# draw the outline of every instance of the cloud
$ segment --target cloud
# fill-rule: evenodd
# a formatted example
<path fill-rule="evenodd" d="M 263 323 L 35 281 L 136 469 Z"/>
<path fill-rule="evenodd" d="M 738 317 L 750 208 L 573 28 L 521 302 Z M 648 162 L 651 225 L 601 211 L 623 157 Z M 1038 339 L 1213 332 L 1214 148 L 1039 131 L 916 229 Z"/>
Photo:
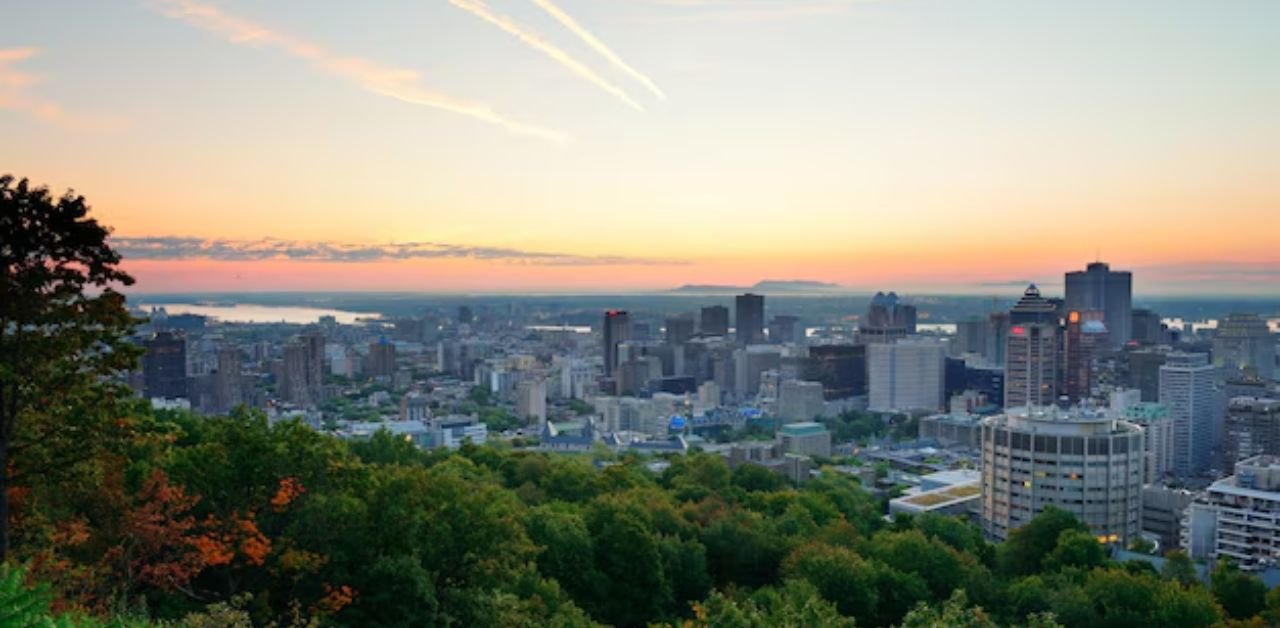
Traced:
<path fill-rule="evenodd" d="M 616 97 L 629 106 L 642 112 L 644 108 L 623 90 L 600 76 L 568 53 L 553 44 L 538 34 L 503 15 L 494 12 L 481 0 L 449 0 L 450 4 L 474 15 L 515 37 L 527 45 L 547 55 L 574 73 L 587 80 L 606 92 Z"/>
<path fill-rule="evenodd" d="M 249 261 L 282 260 L 346 263 L 404 260 L 439 259 L 466 259 L 549 266 L 601 266 L 684 265 L 685 261 L 619 256 L 595 256 L 565 253 L 530 251 L 512 248 L 463 245 L 432 242 L 415 242 L 378 244 L 288 240 L 269 237 L 255 240 L 208 239 L 182 236 L 149 236 L 145 237 L 112 237 L 112 244 L 126 260 L 167 260 L 206 259 L 224 261 Z"/>
<path fill-rule="evenodd" d="M 225 12 L 216 7 L 191 0 L 152 0 L 152 5 L 165 15 L 209 32 L 225 36 L 231 43 L 272 49 L 309 62 L 317 69 L 356 84 L 367 91 L 404 102 L 457 113 L 500 126 L 510 131 L 562 143 L 569 139 L 561 132 L 519 122 L 498 113 L 483 104 L 465 101 L 428 88 L 422 84 L 417 73 L 412 70 L 382 65 L 362 58 L 340 55 L 314 43 L 271 30 L 267 27 Z"/>
<path fill-rule="evenodd" d="M 82 130 L 116 130 L 125 124 L 123 120 L 106 117 L 87 116 L 70 113 L 58 104 L 40 97 L 32 93 L 31 87 L 42 80 L 39 76 L 23 72 L 15 68 L 18 63 L 35 56 L 40 51 L 32 46 L 23 48 L 0 49 L 0 109 L 8 109 L 21 112 L 47 122 Z"/>
<path fill-rule="evenodd" d="M 648 77 L 625 62 L 605 44 L 573 18 L 550 0 L 531 0 L 538 6 L 616 67 L 639 82 L 661 99 L 666 100 L 666 94 Z"/>

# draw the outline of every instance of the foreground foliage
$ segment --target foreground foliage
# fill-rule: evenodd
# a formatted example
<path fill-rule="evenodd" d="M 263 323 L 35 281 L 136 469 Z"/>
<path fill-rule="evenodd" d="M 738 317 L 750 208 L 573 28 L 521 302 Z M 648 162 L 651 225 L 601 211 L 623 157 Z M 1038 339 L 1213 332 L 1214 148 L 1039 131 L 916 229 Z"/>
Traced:
<path fill-rule="evenodd" d="M 1146 565 L 1115 565 L 1075 519 L 1051 509 L 998 548 L 988 545 L 974 527 L 957 519 L 929 516 L 885 522 L 879 505 L 852 478 L 829 472 L 797 489 L 755 470 L 731 470 L 715 455 L 676 457 L 660 475 L 633 456 L 598 464 L 592 458 L 469 446 L 456 453 L 424 452 L 386 434 L 348 445 L 294 422 L 271 423 L 247 410 L 223 418 L 151 411 L 140 404 L 123 415 L 131 436 L 48 481 L 22 486 L 15 514 L 15 553 L 46 600 L 49 617 L 95 617 L 194 625 L 478 626 L 499 625 L 847 626 L 861 625 L 1211 626 L 1228 620 L 1264 622 L 1280 609 L 1255 579 L 1223 566 L 1207 587 L 1173 568 L 1163 576 Z M 4 589 L 0 607 L 31 608 L 17 601 L 25 587 Z"/>

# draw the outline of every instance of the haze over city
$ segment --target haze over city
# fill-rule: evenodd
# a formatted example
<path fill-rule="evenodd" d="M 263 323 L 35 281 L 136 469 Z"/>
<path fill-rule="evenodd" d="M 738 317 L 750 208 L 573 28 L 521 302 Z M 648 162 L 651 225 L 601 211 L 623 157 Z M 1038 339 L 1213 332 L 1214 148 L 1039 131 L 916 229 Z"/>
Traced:
<path fill-rule="evenodd" d="M 1276 2 L 1023 2 L 899 0 L 640 0 L 436 1 L 354 4 L 334 1 L 144 0 L 110 3 L 21 0 L 5 9 L 10 28 L 0 38 L 0 129 L 5 168 L 56 188 L 72 187 L 88 196 L 138 280 L 134 292 L 249 291 L 620 292 L 797 279 L 830 282 L 857 293 L 892 285 L 901 291 L 1014 295 L 1030 280 L 1060 292 L 1061 271 L 1100 258 L 1135 272 L 1138 295 L 1277 294 L 1280 280 L 1273 215 L 1280 204 L 1280 42 Z"/>

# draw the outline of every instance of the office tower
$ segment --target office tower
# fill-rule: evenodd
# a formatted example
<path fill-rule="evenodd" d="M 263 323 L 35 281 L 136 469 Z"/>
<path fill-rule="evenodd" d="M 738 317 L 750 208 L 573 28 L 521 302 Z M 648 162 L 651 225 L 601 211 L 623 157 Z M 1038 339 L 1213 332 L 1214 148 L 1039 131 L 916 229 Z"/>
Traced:
<path fill-rule="evenodd" d="M 938 411 L 943 407 L 946 348 L 945 344 L 929 339 L 904 340 L 891 344 L 873 344 L 868 346 L 869 409 L 876 411 L 910 412 L 919 410 Z"/>
<path fill-rule="evenodd" d="M 1006 360 L 1008 332 L 1011 326 L 1011 315 L 1007 312 L 995 312 L 988 315 L 988 327 L 986 335 L 987 347 L 983 354 L 987 361 L 991 364 L 1003 366 Z"/>
<path fill-rule="evenodd" d="M 213 377 L 213 413 L 225 413 L 246 401 L 241 370 L 242 364 L 241 353 L 238 347 L 226 346 L 219 350 L 217 356 L 217 370 Z"/>
<path fill-rule="evenodd" d="M 867 394 L 867 345 L 815 345 L 808 348 L 808 357 L 804 362 L 802 378 L 807 380 L 820 382 L 823 386 L 825 400 L 843 399 Z"/>
<path fill-rule="evenodd" d="M 729 332 L 729 311 L 726 306 L 709 306 L 701 308 L 700 317 L 700 333 L 707 336 L 727 336 Z"/>
<path fill-rule="evenodd" d="M 322 400 L 324 380 L 325 348 L 325 337 L 319 332 L 309 332 L 302 335 L 301 340 L 306 348 L 306 362 L 305 369 L 306 385 L 309 389 L 312 398 L 316 404 Z"/>
<path fill-rule="evenodd" d="M 683 343 L 694 335 L 695 331 L 695 322 L 692 314 L 682 314 L 672 317 L 668 317 L 665 321 L 665 339 L 666 343 L 675 346 Z"/>
<path fill-rule="evenodd" d="M 1174 427 L 1167 409 L 1162 404 L 1146 402 L 1137 402 L 1123 408 L 1120 414 L 1124 419 L 1143 428 L 1143 436 L 1145 453 L 1143 481 L 1148 484 L 1157 483 L 1173 471 L 1174 442 Z"/>
<path fill-rule="evenodd" d="M 1170 353 L 1160 371 L 1159 395 L 1160 403 L 1168 409 L 1174 428 L 1174 473 L 1180 477 L 1187 478 L 1206 472 L 1210 467 L 1215 417 L 1214 369 L 1205 354 L 1179 353 Z"/>
<path fill-rule="evenodd" d="M 1214 365 L 1223 370 L 1226 377 L 1252 377 L 1265 381 L 1274 380 L 1276 356 L 1276 338 L 1270 331 L 1265 320 L 1254 314 L 1233 313 L 1220 321 L 1213 339 L 1213 353 Z"/>
<path fill-rule="evenodd" d="M 474 320 L 474 315 L 471 307 L 463 305 L 458 307 L 457 321 L 461 324 L 471 324 Z"/>
<path fill-rule="evenodd" d="M 966 380 L 965 389 L 982 395 L 989 406 L 1002 407 L 1005 397 L 1005 373 L 1003 367 L 987 366 L 965 366 Z"/>
<path fill-rule="evenodd" d="M 1084 312 L 1073 311 L 1069 313 L 1065 330 L 1064 353 L 1065 372 L 1063 393 L 1071 403 L 1080 403 L 1090 399 L 1095 378 L 1096 361 L 1100 353 L 1108 348 L 1108 330 L 1100 319 L 1101 312 Z"/>
<path fill-rule="evenodd" d="M 1026 524 L 1049 505 L 1069 512 L 1086 525 L 1091 535 L 1107 542 L 1127 544 L 1139 535 L 1144 453 L 1142 430 L 1136 426 L 1095 412 L 1041 408 L 1017 408 L 982 421 L 981 524 L 986 537 L 999 541 L 1007 540 L 1011 532 Z"/>
<path fill-rule="evenodd" d="M 610 310 L 605 313 L 602 330 L 603 334 L 603 345 L 604 367 L 606 377 L 612 377 L 619 364 L 619 360 L 617 350 L 620 343 L 630 340 L 632 331 L 630 318 L 628 312 L 621 310 Z"/>
<path fill-rule="evenodd" d="M 516 416 L 529 424 L 538 424 L 547 419 L 547 389 L 545 380 L 538 378 L 531 378 L 520 382 L 517 386 L 516 393 Z"/>
<path fill-rule="evenodd" d="M 778 417 L 787 423 L 807 421 L 811 421 L 822 414 L 825 406 L 824 389 L 820 382 L 796 380 L 788 380 L 781 383 L 778 401 Z"/>
<path fill-rule="evenodd" d="M 781 362 L 780 348 L 766 345 L 754 345 L 739 349 L 734 352 L 736 374 L 735 372 L 736 391 L 742 396 L 754 396 L 759 394 L 762 374 L 767 371 L 776 371 L 780 368 Z"/>
<path fill-rule="evenodd" d="M 1005 390 L 1004 406 L 1009 409 L 1032 406 L 1047 406 L 1055 404 L 1057 399 L 1057 376 L 1058 354 L 1057 327 L 1051 324 L 1039 323 L 1015 323 L 1010 328 L 1006 341 Z"/>
<path fill-rule="evenodd" d="M 1280 456 L 1280 400 L 1245 397 L 1235 397 L 1228 402 L 1225 419 L 1224 459 L 1228 467 L 1237 461 L 1260 455 Z"/>
<path fill-rule="evenodd" d="M 873 296 L 865 316 L 859 321 L 858 336 L 861 341 L 868 344 L 890 343 L 914 333 L 916 322 L 916 308 L 901 303 L 895 292 L 887 293 L 879 292 Z"/>
<path fill-rule="evenodd" d="M 946 357 L 944 364 L 944 392 L 943 396 L 944 404 L 949 404 L 953 397 L 963 394 L 967 389 L 967 365 L 964 359 L 950 357 Z"/>
<path fill-rule="evenodd" d="M 985 356 L 987 352 L 988 338 L 988 331 L 991 325 L 988 320 L 978 319 L 959 321 L 956 326 L 956 334 L 951 347 L 953 355 L 975 354 Z"/>
<path fill-rule="evenodd" d="M 1058 301 L 1044 298 L 1036 285 L 1031 284 L 1009 312 L 1009 326 L 1020 324 L 1035 324 L 1058 325 L 1060 321 Z"/>
<path fill-rule="evenodd" d="M 187 397 L 186 342 L 184 337 L 176 333 L 161 331 L 143 343 L 146 351 L 143 360 L 144 382 L 144 395 L 149 399 L 178 399 Z"/>
<path fill-rule="evenodd" d="M 1132 313 L 1131 332 L 1131 340 L 1141 345 L 1156 345 L 1164 343 L 1165 327 L 1158 313 L 1148 309 L 1134 309 Z"/>
<path fill-rule="evenodd" d="M 798 317 L 787 315 L 775 315 L 768 324 L 768 341 L 775 344 L 787 344 L 796 342 L 800 340 L 803 334 L 798 333 Z"/>
<path fill-rule="evenodd" d="M 1095 262 L 1087 265 L 1086 270 L 1067 273 L 1065 277 L 1065 296 L 1066 308 L 1071 311 L 1099 311 L 1103 313 L 1103 322 L 1110 332 L 1110 346 L 1114 348 L 1122 347 L 1131 339 L 1132 311 L 1132 274 L 1127 271 L 1112 271 L 1107 263 Z"/>
<path fill-rule="evenodd" d="M 308 359 L 309 351 L 306 343 L 295 341 L 284 346 L 282 368 L 279 380 L 279 397 L 285 401 L 297 405 L 304 406 L 316 403 L 317 399 L 312 395 L 313 391 L 308 384 Z"/>
<path fill-rule="evenodd" d="M 396 352 L 395 345 L 382 337 L 378 341 L 370 344 L 365 371 L 366 375 L 372 378 L 392 378 L 396 372 Z"/>
<path fill-rule="evenodd" d="M 1274 567 L 1280 555 L 1280 475 L 1280 459 L 1274 456 L 1257 456 L 1236 463 L 1234 475 L 1215 482 L 1190 504 L 1183 519 L 1182 548 L 1195 560 L 1227 559 L 1243 571 L 1263 571 Z"/>
<path fill-rule="evenodd" d="M 739 345 L 759 344 L 764 342 L 764 296 L 747 293 L 735 297 L 735 338 Z"/>
<path fill-rule="evenodd" d="M 1152 348 L 1124 353 L 1124 383 L 1127 387 L 1141 390 L 1141 401 L 1154 402 L 1159 400 L 1160 369 L 1166 362 L 1169 351 Z"/>

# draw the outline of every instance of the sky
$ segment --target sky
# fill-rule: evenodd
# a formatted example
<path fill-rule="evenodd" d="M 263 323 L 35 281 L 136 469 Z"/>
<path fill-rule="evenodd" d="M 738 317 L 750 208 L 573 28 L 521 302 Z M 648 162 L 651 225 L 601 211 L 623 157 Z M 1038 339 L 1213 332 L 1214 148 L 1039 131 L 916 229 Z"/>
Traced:
<path fill-rule="evenodd" d="M 1134 272 L 1138 294 L 1280 294 L 1280 2 L 1271 0 L 564 0 L 7 0 L 0 44 L 0 171 L 85 195 L 145 292 L 316 290 L 607 292 L 794 279 L 828 281 L 856 290 L 1017 294 L 1021 282 L 1061 283 L 1061 274 L 1099 258 Z"/>

